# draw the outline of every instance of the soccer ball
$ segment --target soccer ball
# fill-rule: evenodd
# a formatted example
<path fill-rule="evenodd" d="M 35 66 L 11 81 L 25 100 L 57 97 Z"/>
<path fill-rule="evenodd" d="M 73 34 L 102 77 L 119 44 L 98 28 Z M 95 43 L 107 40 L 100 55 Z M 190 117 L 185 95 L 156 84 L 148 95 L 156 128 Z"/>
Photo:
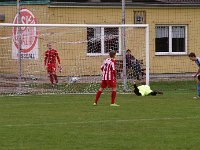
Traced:
<path fill-rule="evenodd" d="M 38 78 L 33 75 L 30 76 L 32 80 L 38 80 Z"/>
<path fill-rule="evenodd" d="M 74 83 L 78 81 L 80 79 L 77 77 L 71 77 L 71 82 Z"/>

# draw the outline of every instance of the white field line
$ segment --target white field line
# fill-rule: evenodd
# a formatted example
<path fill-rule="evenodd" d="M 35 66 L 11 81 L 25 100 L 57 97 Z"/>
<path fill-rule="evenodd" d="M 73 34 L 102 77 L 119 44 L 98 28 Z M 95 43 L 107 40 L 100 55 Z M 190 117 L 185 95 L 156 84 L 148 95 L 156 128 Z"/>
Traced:
<path fill-rule="evenodd" d="M 56 105 L 69 104 L 69 102 L 65 102 L 55 103 L 43 102 L 45 103 L 16 103 L 4 104 L 4 106 L 20 106 L 33 105 L 31 106 L 36 105 Z M 75 103 L 74 101 L 73 103 Z M 92 107 L 92 104 L 91 105 Z"/>
<path fill-rule="evenodd" d="M 44 94 L 36 94 L 35 96 L 50 97 L 53 95 L 55 96 L 58 95 L 60 96 L 65 95 L 94 95 L 97 93 L 66 93 L 62 94 L 52 93 L 48 93 Z M 22 95 L 24 94 L 21 95 L 13 94 L 11 95 L 0 95 L 0 97 L 8 97 L 17 98 L 26 97 L 30 97 L 28 96 L 32 97 L 34 95 L 27 95 L 29 94 Z M 122 95 L 135 95 L 132 93 L 127 93 L 121 92 L 117 92 L 117 94 Z M 109 93 L 109 95 L 111 91 L 103 91 L 105 92 L 101 94 L 105 94 Z"/>
<path fill-rule="evenodd" d="M 21 127 L 38 126 L 50 126 L 63 125 L 80 124 L 78 125 L 83 124 L 93 124 L 110 123 L 117 123 L 134 122 L 151 121 L 164 121 L 181 120 L 187 120 L 200 119 L 200 116 L 196 116 L 192 117 L 174 117 L 158 118 L 142 118 L 126 120 L 127 119 L 123 120 L 105 120 L 97 121 L 99 120 L 95 121 L 83 121 L 67 122 L 57 122 L 53 123 L 55 122 L 49 123 L 51 122 L 47 123 L 33 123 L 17 124 L 1 124 L 0 127 Z"/>
<path fill-rule="evenodd" d="M 63 102 L 63 101 L 58 102 L 60 101 L 54 102 L 44 102 L 46 101 L 42 102 L 44 100 L 41 100 L 41 102 L 27 103 L 20 103 L 20 102 L 18 103 L 16 102 L 4 104 L 4 106 L 19 106 L 32 105 L 30 106 L 35 105 L 59 105 L 66 104 L 70 104 L 70 101 L 67 101 L 70 99 L 65 99 L 67 100 Z M 130 100 L 125 100 L 128 102 L 132 102 L 137 101 L 139 100 L 132 99 Z M 187 107 L 189 108 L 196 109 L 200 108 L 200 106 L 196 106 L 198 107 Z M 94 107 L 92 104 L 93 104 L 93 100 L 91 100 L 91 104 L 90 106 Z M 17 99 L 20 97 L 14 97 Z M 76 101 L 73 101 L 73 103 L 76 103 Z M 100 106 L 104 106 L 106 105 L 102 105 Z M 78 101 L 77 102 L 78 104 Z M 109 104 L 108 105 L 109 107 Z"/>

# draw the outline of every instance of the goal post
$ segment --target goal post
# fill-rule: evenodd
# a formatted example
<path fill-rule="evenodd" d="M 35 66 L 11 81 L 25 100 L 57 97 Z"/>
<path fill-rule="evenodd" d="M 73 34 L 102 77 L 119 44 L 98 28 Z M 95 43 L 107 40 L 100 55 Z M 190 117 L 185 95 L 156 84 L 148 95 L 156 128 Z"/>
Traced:
<path fill-rule="evenodd" d="M 1 68 L 0 75 L 2 83 L 2 89 L 0 93 L 17 93 L 17 88 L 21 88 L 22 93 L 94 93 L 99 88 L 99 84 L 101 80 L 101 74 L 100 67 L 104 59 L 108 57 L 109 50 L 112 49 L 117 52 L 117 64 L 116 68 L 117 72 L 118 92 L 123 92 L 124 84 L 129 84 L 127 91 L 131 91 L 131 85 L 133 80 L 143 80 L 149 85 L 149 26 L 146 24 L 24 24 L 0 23 L 0 44 L 2 51 L 0 55 Z M 58 51 L 63 69 L 62 73 L 57 73 L 59 82 L 57 86 L 52 88 L 49 79 L 46 69 L 44 66 L 44 53 L 47 48 L 46 46 L 49 42 L 52 43 L 52 47 Z M 130 49 L 132 54 L 139 63 L 127 72 L 127 68 L 120 64 L 124 61 L 122 55 L 124 55 L 122 47 L 122 28 L 125 28 L 126 41 L 126 50 Z M 21 76 L 19 81 L 18 68 L 19 62 L 22 70 Z M 21 43 L 21 51 L 20 62 L 19 60 L 19 43 Z M 21 42 L 19 42 L 17 36 L 21 36 Z M 127 74 L 123 74 L 123 69 L 126 69 Z M 126 77 L 127 79 L 126 83 L 123 82 Z M 135 77 L 140 73 L 140 77 Z"/>

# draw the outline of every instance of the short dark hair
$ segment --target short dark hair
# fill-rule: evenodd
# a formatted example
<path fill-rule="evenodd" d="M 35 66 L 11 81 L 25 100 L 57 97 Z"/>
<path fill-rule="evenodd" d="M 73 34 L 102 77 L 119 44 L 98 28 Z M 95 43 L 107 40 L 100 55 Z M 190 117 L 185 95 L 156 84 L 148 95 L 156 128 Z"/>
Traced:
<path fill-rule="evenodd" d="M 116 54 L 116 51 L 115 50 L 111 50 L 109 53 L 109 55 L 112 59 Z"/>
<path fill-rule="evenodd" d="M 196 57 L 195 53 L 193 52 L 192 52 L 187 56 L 192 57 Z"/>
<path fill-rule="evenodd" d="M 126 52 L 131 52 L 130 48 L 129 50 L 128 48 Z"/>

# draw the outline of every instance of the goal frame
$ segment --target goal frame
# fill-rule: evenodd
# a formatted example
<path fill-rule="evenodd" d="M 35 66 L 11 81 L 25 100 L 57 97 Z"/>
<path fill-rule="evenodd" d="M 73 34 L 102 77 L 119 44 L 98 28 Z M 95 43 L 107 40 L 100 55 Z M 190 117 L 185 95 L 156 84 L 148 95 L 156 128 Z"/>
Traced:
<path fill-rule="evenodd" d="M 150 78 L 149 73 L 150 75 L 149 67 L 150 69 L 149 54 L 149 24 L 22 24 L 4 23 L 0 23 L 0 27 L 62 27 L 74 27 L 72 28 L 79 27 L 89 27 L 93 28 L 98 27 L 117 27 L 122 29 L 127 27 L 140 28 L 144 28 L 145 30 L 145 57 L 146 65 L 145 63 L 146 75 L 146 84 L 149 85 L 149 80 Z M 126 65 L 126 60 L 123 59 L 123 73 L 124 87 L 126 87 L 127 82 Z M 122 52 L 121 56 L 122 55 L 124 59 L 126 54 L 126 49 L 122 47 L 121 52 Z M 121 33 L 121 37 L 124 36 L 126 36 Z M 20 88 L 20 85 L 19 86 Z"/>

